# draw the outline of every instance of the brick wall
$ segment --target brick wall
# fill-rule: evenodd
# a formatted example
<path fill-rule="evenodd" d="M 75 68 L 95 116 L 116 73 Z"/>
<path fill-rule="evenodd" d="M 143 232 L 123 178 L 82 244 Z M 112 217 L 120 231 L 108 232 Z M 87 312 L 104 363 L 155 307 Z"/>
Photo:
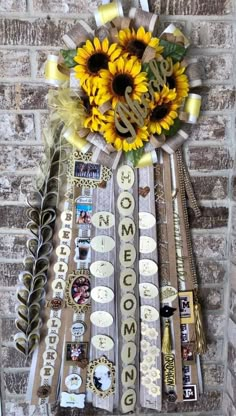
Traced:
<path fill-rule="evenodd" d="M 161 29 L 175 21 L 190 37 L 193 45 L 192 54 L 197 54 L 204 65 L 203 113 L 187 144 L 186 154 L 196 194 L 202 207 L 203 217 L 197 221 L 191 216 L 192 234 L 199 275 L 208 343 L 208 351 L 203 360 L 204 395 L 198 403 L 178 406 L 174 411 L 183 413 L 193 411 L 214 415 L 218 414 L 230 416 L 236 414 L 236 220 L 236 172 L 234 175 L 235 145 L 235 63 L 235 22 L 236 0 L 150 0 L 152 11 L 161 14 Z M 44 61 L 48 52 L 59 50 L 62 36 L 79 16 L 92 23 L 92 11 L 96 8 L 97 0 L 0 0 L 0 172 L 0 279 L 1 383 L 6 416 L 26 416 L 32 413 L 25 399 L 30 362 L 14 350 L 13 345 L 15 309 L 15 288 L 18 273 L 22 268 L 22 261 L 26 253 L 26 233 L 25 196 L 32 188 L 32 177 L 35 173 L 35 167 L 42 156 L 41 131 L 47 115 L 45 96 L 47 91 L 42 78 Z M 34 415 L 45 414 L 36 409 Z M 223 391 L 225 404 L 222 409 Z M 131 3 L 125 0 L 126 7 Z"/>

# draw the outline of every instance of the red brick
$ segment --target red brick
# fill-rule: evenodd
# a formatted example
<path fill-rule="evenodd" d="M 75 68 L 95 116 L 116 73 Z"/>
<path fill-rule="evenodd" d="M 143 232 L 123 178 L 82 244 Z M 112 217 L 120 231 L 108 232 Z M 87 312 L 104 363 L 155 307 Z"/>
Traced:
<path fill-rule="evenodd" d="M 26 0 L 5 0 L 1 2 L 0 7 L 0 12 L 22 12 L 26 11 L 26 5 L 27 7 Z"/>
<path fill-rule="evenodd" d="M 222 339 L 216 338 L 218 339 L 212 340 L 207 339 L 207 350 L 206 352 L 201 358 L 204 363 L 204 361 L 208 362 L 210 361 L 212 362 L 221 361 L 222 359 L 223 352 L 224 340 Z"/>
<path fill-rule="evenodd" d="M 33 0 L 33 6 L 35 11 L 42 11 L 46 13 L 61 13 L 65 14 L 74 13 L 78 13 L 82 14 L 83 13 L 88 14 L 89 10 L 91 14 L 97 8 L 100 3 L 101 5 L 101 1 L 91 0 L 79 0 L 81 1 L 71 0 L 66 2 L 62 0 Z"/>
<path fill-rule="evenodd" d="M 0 116 L 0 133 L 1 141 L 12 142 L 17 142 L 15 141 L 24 142 L 28 140 L 32 141 L 36 140 L 35 129 L 35 125 L 34 116 L 31 114 L 16 114 L 2 113 Z"/>
<path fill-rule="evenodd" d="M 221 284 L 224 282 L 226 275 L 226 265 L 224 262 L 220 262 L 213 260 L 206 260 L 202 261 L 198 260 L 197 262 L 198 280 L 199 284 L 203 285 L 214 284 Z"/>
<path fill-rule="evenodd" d="M 1 335 L 1 339 L 2 343 L 9 342 L 13 342 L 14 340 L 14 336 L 17 332 L 18 331 L 15 325 L 15 319 L 5 318 L 1 318 L 2 327 L 1 325 L 2 330 Z"/>
<path fill-rule="evenodd" d="M 205 415 L 209 411 L 217 411 L 220 409 L 222 400 L 222 392 L 215 390 L 207 391 L 202 394 L 199 400 L 191 402 L 187 402 L 171 403 L 164 401 L 163 408 L 163 412 L 168 412 L 182 414 L 185 412 L 197 412 Z M 66 416 L 66 412 L 62 415 Z"/>
<path fill-rule="evenodd" d="M 192 209 L 189 209 L 189 213 L 190 225 L 193 228 L 211 229 L 214 228 L 227 227 L 228 223 L 228 219 L 229 215 L 228 208 L 222 207 L 212 208 L 204 207 L 200 207 L 201 213 L 201 217 L 197 218 L 196 218 Z"/>
<path fill-rule="evenodd" d="M 0 19 L 0 44 L 5 45 L 18 45 L 51 46 L 57 46 L 61 47 L 62 43 L 62 36 L 71 28 L 74 23 L 73 21 L 60 20 L 56 19 L 54 20 L 49 17 L 44 19 L 36 19 L 31 21 L 22 19 Z"/>
<path fill-rule="evenodd" d="M 198 47 L 213 48 L 223 48 L 225 49 L 232 48 L 234 40 L 233 33 L 233 24 L 226 22 L 218 22 L 200 21 L 202 22 L 193 23 L 192 25 L 191 40 L 192 46 Z"/>
<path fill-rule="evenodd" d="M 198 235 L 194 234 L 192 239 L 194 252 L 197 257 L 205 258 L 209 259 L 210 258 L 214 258 L 218 260 L 224 259 L 226 256 L 226 241 L 225 236 L 221 235 L 214 234 L 202 235 Z"/>
<path fill-rule="evenodd" d="M 23 264 L 19 263 L 0 263 L 0 286 L 16 286 L 16 285 L 18 281 L 18 276 L 21 271 L 25 269 L 24 268 Z"/>
<path fill-rule="evenodd" d="M 161 14 L 174 15 L 223 15 L 232 12 L 232 5 L 231 1 L 225 0 L 213 0 L 209 1 L 205 0 L 198 0 L 197 2 L 194 0 L 171 0 L 167 1 L 165 0 L 161 0 Z M 154 2 L 154 6 L 157 2 Z"/>
<path fill-rule="evenodd" d="M 202 56 L 198 59 L 204 69 L 204 75 L 202 79 L 207 80 L 222 81 L 229 80 L 232 78 L 233 70 L 233 55 L 231 54 L 219 54 L 221 55 L 207 56 Z"/>
<path fill-rule="evenodd" d="M 214 200 L 221 200 L 227 198 L 228 192 L 228 178 L 223 176 L 191 176 L 191 180 L 194 190 L 195 195 L 197 199 Z"/>
<path fill-rule="evenodd" d="M 27 235 L 23 235 L 17 234 L 19 235 L 11 234 L 0 234 L 0 257 L 3 258 L 9 258 L 19 260 L 17 259 L 22 260 L 28 252 L 26 246 L 26 244 L 28 237 Z"/>
<path fill-rule="evenodd" d="M 26 207 L 16 206 L 0 206 L 0 227 L 13 228 L 26 228 L 26 225 L 28 221 L 28 218 L 26 214 Z"/>
<path fill-rule="evenodd" d="M 234 108 L 235 102 L 235 90 L 232 88 L 224 86 L 210 86 L 212 87 L 208 87 L 200 89 L 199 92 L 202 97 L 202 104 L 201 109 L 206 111 L 210 111 L 227 110 L 227 109 L 231 110 Z"/>
<path fill-rule="evenodd" d="M 204 309 L 213 310 L 218 310 L 223 308 L 223 289 L 219 288 L 220 289 L 212 288 L 207 288 L 205 287 L 200 290 L 200 295 L 201 303 L 204 308 Z"/>
<path fill-rule="evenodd" d="M 48 89 L 47 85 L 42 86 L 35 84 L 17 84 L 13 85 L 8 83 L 4 84 L 2 83 L 0 86 L 0 109 L 6 110 L 10 109 L 21 110 L 47 109 L 46 100 L 46 96 Z"/>
<path fill-rule="evenodd" d="M 189 165 L 190 169 L 197 170 L 205 171 L 220 170 L 224 170 L 232 168 L 233 162 L 232 157 L 231 157 L 228 149 L 224 147 L 220 146 L 216 147 L 211 146 L 205 147 L 207 146 L 201 146 L 195 147 L 190 145 L 188 150 L 189 158 Z"/>
<path fill-rule="evenodd" d="M 15 394 L 25 394 L 27 390 L 28 380 L 29 373 L 25 371 L 20 371 L 16 373 L 10 372 L 3 372 L 3 378 L 5 387 L 5 391 L 6 393 Z"/>
<path fill-rule="evenodd" d="M 5 291 L 1 290 L 1 294 L 0 311 L 0 315 L 2 316 L 6 316 L 10 315 L 15 314 L 16 298 L 16 293 L 15 289 L 14 291 L 7 290 L 9 291 L 3 290 Z"/>
<path fill-rule="evenodd" d="M 226 324 L 225 320 L 225 316 L 221 314 L 209 314 L 209 312 L 206 316 L 206 319 L 204 319 L 204 327 L 206 331 L 207 336 L 212 337 L 216 337 L 216 338 L 225 336 L 224 335 L 225 325 Z"/>
<path fill-rule="evenodd" d="M 8 77 L 6 78 L 15 77 L 29 77 L 31 74 L 31 68 L 29 51 L 25 50 L 21 50 L 13 51 L 9 49 L 5 50 L 0 50 L 0 65 L 1 77 L 3 78 Z"/>
<path fill-rule="evenodd" d="M 230 127 L 230 118 L 226 116 L 221 115 L 215 116 L 203 116 L 203 115 L 199 117 L 197 124 L 193 126 L 189 125 L 185 125 L 184 128 L 189 133 L 189 137 L 188 142 L 196 141 L 196 142 L 209 140 L 216 141 L 218 145 L 220 142 L 226 140 L 227 131 Z"/>
<path fill-rule="evenodd" d="M 224 376 L 224 366 L 222 365 L 210 364 L 212 365 L 207 364 L 203 364 L 202 368 L 203 370 L 203 376 L 204 384 L 210 386 L 216 386 L 221 385 L 223 384 Z"/>
<path fill-rule="evenodd" d="M 14 172 L 17 170 L 25 170 L 34 169 L 36 174 L 37 166 L 40 164 L 43 150 L 42 146 L 27 146 L 23 145 L 18 147 L 7 145 L 0 145 L 0 162 L 1 170 L 6 170 Z"/>
<path fill-rule="evenodd" d="M 33 190 L 33 181 L 32 176 L 27 176 L 17 175 L 10 173 L 4 175 L 0 175 L 0 201 L 19 201 L 24 204 L 26 200 L 26 195 Z"/>
<path fill-rule="evenodd" d="M 9 346 L 7 346 L 1 348 L 2 366 L 4 368 L 16 368 L 29 367 L 31 363 L 31 359 L 27 359 L 24 355 L 14 348 Z"/>

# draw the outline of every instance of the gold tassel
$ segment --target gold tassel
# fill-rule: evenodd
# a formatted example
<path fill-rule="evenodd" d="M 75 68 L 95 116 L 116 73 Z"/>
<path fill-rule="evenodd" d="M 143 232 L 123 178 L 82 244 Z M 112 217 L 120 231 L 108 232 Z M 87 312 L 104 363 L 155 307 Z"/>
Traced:
<path fill-rule="evenodd" d="M 170 325 L 170 321 L 167 319 L 166 318 L 165 325 L 163 334 L 162 345 L 162 353 L 167 354 L 171 353 L 171 338 Z"/>
<path fill-rule="evenodd" d="M 207 348 L 205 336 L 203 328 L 203 321 L 202 317 L 201 306 L 197 298 L 196 301 L 194 305 L 195 320 L 196 336 L 196 352 L 199 354 L 204 354 L 207 350 Z"/>

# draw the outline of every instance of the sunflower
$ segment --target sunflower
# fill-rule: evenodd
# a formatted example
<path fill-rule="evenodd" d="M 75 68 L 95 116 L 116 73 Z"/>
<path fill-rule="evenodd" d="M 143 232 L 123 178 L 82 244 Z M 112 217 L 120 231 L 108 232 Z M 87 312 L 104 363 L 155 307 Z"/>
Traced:
<path fill-rule="evenodd" d="M 179 62 L 176 62 L 173 66 L 173 72 L 171 76 L 167 77 L 166 81 L 166 85 L 167 85 L 169 89 L 175 89 L 177 94 L 176 98 L 182 102 L 183 98 L 187 97 L 188 96 L 189 86 L 188 79 L 187 75 L 184 74 L 186 68 L 181 66 Z"/>
<path fill-rule="evenodd" d="M 107 38 L 101 42 L 96 36 L 93 41 L 87 40 L 84 46 L 77 50 L 77 56 L 73 59 L 79 64 L 75 66 L 76 76 L 80 81 L 82 87 L 90 94 L 90 91 L 96 83 L 97 78 L 99 77 L 99 73 L 101 69 L 107 69 L 109 62 L 112 62 L 120 56 L 121 52 L 121 48 L 115 43 L 109 45 L 109 42 Z"/>
<path fill-rule="evenodd" d="M 150 116 L 150 120 L 148 126 L 150 133 L 161 135 L 162 129 L 169 130 L 170 126 L 174 124 L 174 119 L 177 119 L 178 114 L 176 110 L 180 107 L 180 103 L 176 99 L 177 95 L 175 89 L 171 90 L 165 85 L 162 90 L 163 91 L 154 93 L 154 100 L 149 103 L 149 107 L 151 111 Z"/>
<path fill-rule="evenodd" d="M 98 108 L 94 106 L 90 108 L 90 112 L 89 113 L 85 119 L 84 123 L 84 127 L 96 132 L 101 131 L 105 124 L 106 118 L 98 109 Z"/>
<path fill-rule="evenodd" d="M 119 43 L 124 51 L 125 52 L 132 56 L 136 56 L 140 59 L 142 59 L 143 54 L 147 46 L 154 48 L 156 51 L 156 58 L 162 53 L 164 48 L 161 46 L 159 46 L 159 39 L 152 36 L 151 32 L 145 32 L 145 28 L 141 26 L 137 31 L 137 32 L 133 29 L 128 29 L 120 30 L 118 34 Z"/>
<path fill-rule="evenodd" d="M 130 132 L 124 134 L 119 132 L 116 127 L 115 122 L 114 112 L 110 111 L 106 116 L 106 123 L 103 128 L 102 132 L 104 137 L 107 142 L 113 144 L 117 151 L 123 150 L 126 152 L 134 149 L 135 150 L 139 148 L 143 147 L 143 142 L 148 140 L 148 133 L 147 126 L 139 127 L 135 124 L 131 126 L 135 129 L 136 135 L 135 139 L 131 142 L 130 137 Z"/>
<path fill-rule="evenodd" d="M 101 105 L 108 100 L 112 100 L 112 107 L 114 108 L 118 102 L 125 102 L 125 92 L 127 87 L 131 87 L 132 90 L 130 96 L 132 100 L 140 100 L 142 94 L 148 90 L 148 86 L 146 74 L 145 72 L 141 72 L 141 64 L 136 58 L 132 58 L 128 60 L 126 60 L 120 56 L 115 62 L 110 62 L 108 65 L 109 70 L 101 70 L 100 73 L 98 100 L 99 105 Z"/>

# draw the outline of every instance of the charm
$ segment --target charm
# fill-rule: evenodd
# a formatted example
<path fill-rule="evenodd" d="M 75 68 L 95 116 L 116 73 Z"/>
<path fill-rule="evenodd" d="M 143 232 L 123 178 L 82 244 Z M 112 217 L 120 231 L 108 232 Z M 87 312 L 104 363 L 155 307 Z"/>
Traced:
<path fill-rule="evenodd" d="M 89 276 L 89 271 L 87 270 L 81 269 L 69 275 L 65 295 L 66 303 L 73 308 L 76 313 L 88 310 L 90 306 L 90 294 L 91 288 Z"/>
<path fill-rule="evenodd" d="M 101 358 L 93 360 L 89 364 L 87 369 L 88 379 L 87 384 L 87 388 L 98 396 L 104 398 L 109 396 L 115 392 L 115 367 L 111 361 L 107 360 L 103 355 Z"/>

